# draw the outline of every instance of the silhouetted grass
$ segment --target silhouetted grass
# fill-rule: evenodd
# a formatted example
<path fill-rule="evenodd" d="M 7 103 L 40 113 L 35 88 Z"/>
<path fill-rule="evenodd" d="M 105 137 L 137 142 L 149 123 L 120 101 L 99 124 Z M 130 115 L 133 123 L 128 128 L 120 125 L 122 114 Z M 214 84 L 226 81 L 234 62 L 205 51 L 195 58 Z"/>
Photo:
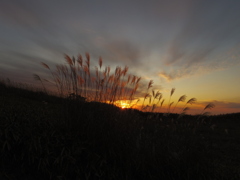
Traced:
<path fill-rule="evenodd" d="M 81 101 L 69 98 L 62 98 L 50 96 L 45 93 L 41 93 L 10 86 L 5 83 L 0 83 L 0 166 L 0 179 L 7 179 L 132 179 L 240 179 L 239 136 L 240 114 L 233 114 L 217 116 L 194 116 L 186 115 L 180 118 L 178 114 L 170 114 L 143 112 L 132 109 L 121 109 L 111 104 L 96 102 Z"/>
<path fill-rule="evenodd" d="M 43 78 L 36 74 L 33 74 L 34 79 L 40 82 L 45 93 L 48 93 L 45 83 L 54 85 L 60 97 L 71 97 L 71 99 L 77 98 L 82 100 L 100 102 L 121 106 L 122 100 L 128 108 L 137 108 L 143 111 L 154 112 L 160 112 L 165 101 L 161 92 L 153 89 L 153 80 L 150 80 L 147 87 L 145 95 L 141 97 L 138 95 L 144 93 L 138 90 L 141 78 L 134 75 L 128 74 L 128 67 L 126 66 L 123 68 L 117 66 L 112 74 L 110 66 L 103 67 L 103 61 L 101 57 L 99 57 L 98 65 L 93 68 L 90 62 L 90 54 L 86 53 L 84 59 L 81 54 L 76 58 L 73 56 L 72 58 L 65 54 L 65 64 L 56 64 L 55 70 L 50 67 L 44 62 L 40 64 L 49 71 L 51 78 Z M 176 89 L 172 88 L 169 98 L 169 102 L 167 106 L 167 114 L 173 113 L 179 102 L 184 102 L 188 96 L 185 95 L 181 96 L 171 112 L 171 108 L 174 103 L 170 101 Z M 189 109 L 189 106 L 196 102 L 196 98 L 190 98 L 185 105 L 185 106 L 179 116 L 185 115 Z M 211 102 L 202 112 L 201 115 L 206 115 L 205 110 L 213 107 Z M 141 108 L 138 104 L 143 97 Z"/>

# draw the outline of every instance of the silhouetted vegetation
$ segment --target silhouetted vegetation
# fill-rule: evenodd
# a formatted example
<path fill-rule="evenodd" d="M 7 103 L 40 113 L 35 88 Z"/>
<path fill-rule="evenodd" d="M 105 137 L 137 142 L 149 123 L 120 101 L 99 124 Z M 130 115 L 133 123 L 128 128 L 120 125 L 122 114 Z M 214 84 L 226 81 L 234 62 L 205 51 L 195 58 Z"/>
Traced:
<path fill-rule="evenodd" d="M 65 54 L 65 63 L 56 65 L 55 70 L 42 61 L 41 65 L 50 72 L 50 77 L 46 78 L 40 76 L 36 74 L 33 74 L 34 79 L 40 82 L 44 92 L 47 93 L 46 84 L 54 86 L 59 96 L 62 97 L 78 97 L 87 101 L 102 102 L 122 107 L 124 102 L 124 107 L 133 108 L 137 107 L 143 111 L 156 112 L 160 112 L 166 99 L 163 99 L 163 94 L 158 90 L 153 90 L 153 80 L 149 81 L 146 91 L 143 96 L 139 89 L 141 78 L 131 74 L 128 74 L 128 67 L 126 66 L 123 68 L 117 66 L 112 74 L 110 66 L 103 67 L 103 62 L 101 57 L 99 56 L 98 65 L 93 68 L 90 62 L 90 53 L 85 53 L 85 59 L 80 54 L 76 57 L 71 58 Z M 174 102 L 170 102 L 171 98 L 175 91 L 173 87 L 170 93 L 169 103 L 167 106 L 167 113 L 173 113 L 179 102 L 185 102 L 187 96 L 183 95 L 180 97 L 173 110 L 170 109 Z M 186 114 L 189 109 L 189 105 L 193 104 L 198 100 L 195 98 L 190 98 L 187 102 L 181 112 L 181 116 Z M 213 108 L 214 104 L 210 103 L 203 109 L 202 114 L 207 109 Z M 143 98 L 141 109 L 139 104 L 140 98 Z"/>
<path fill-rule="evenodd" d="M 5 82 L 0 84 L 0 179 L 127 179 L 240 179 L 239 137 L 240 113 L 215 116 L 206 116 L 202 114 L 198 116 L 185 115 L 180 117 L 176 114 L 168 114 L 145 112 L 132 109 L 122 109 L 112 104 L 97 102 L 89 102 L 72 98 L 62 98 L 51 96 L 45 93 L 11 86 Z"/>

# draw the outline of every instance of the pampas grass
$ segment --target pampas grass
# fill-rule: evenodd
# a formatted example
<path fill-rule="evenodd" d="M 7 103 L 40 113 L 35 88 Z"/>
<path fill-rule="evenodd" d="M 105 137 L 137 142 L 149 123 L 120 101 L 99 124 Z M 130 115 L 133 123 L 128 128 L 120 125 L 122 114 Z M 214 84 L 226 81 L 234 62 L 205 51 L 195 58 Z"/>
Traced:
<path fill-rule="evenodd" d="M 198 121 L 195 116 L 186 116 L 178 120 L 176 113 L 165 117 L 161 113 L 155 114 L 157 108 L 155 104 L 159 103 L 163 105 L 164 100 L 157 90 L 148 89 L 152 97 L 150 107 L 145 104 L 148 110 L 155 113 L 148 113 L 126 109 L 122 110 L 116 107 L 103 103 L 90 102 L 89 103 L 47 96 L 43 92 L 41 97 L 38 93 L 33 95 L 29 92 L 20 95 L 16 90 L 0 84 L 0 96 L 1 100 L 0 107 L 1 124 L 0 129 L 1 168 L 0 179 L 118 179 L 229 179 L 230 175 L 239 179 L 238 166 L 239 157 L 233 153 L 239 146 L 237 140 L 239 136 L 238 125 L 239 116 L 217 116 L 205 117 L 205 121 Z M 127 92 L 133 91 L 137 81 L 135 79 L 130 87 Z M 213 104 L 203 107 L 204 111 L 213 108 Z M 104 79 L 102 72 L 104 68 L 99 71 L 100 80 Z M 133 75 L 130 79 L 123 87 L 130 85 Z M 102 83 L 104 92 L 107 79 Z M 196 101 L 186 101 L 186 106 Z M 121 82 L 127 80 L 128 76 L 126 73 L 126 79 L 121 78 Z M 107 87 L 112 87 L 113 79 Z M 189 107 L 185 107 L 183 112 L 187 111 Z M 70 124 L 65 124 L 66 120 Z"/>
<path fill-rule="evenodd" d="M 196 98 L 192 98 L 188 100 L 186 104 L 186 105 L 189 104 L 191 105 L 197 101 L 197 99 Z"/>
<path fill-rule="evenodd" d="M 174 103 L 172 101 L 170 104 L 171 98 L 172 96 L 175 91 L 175 88 L 172 88 L 170 93 L 169 104 L 168 113 L 170 113 L 170 109 L 172 104 Z"/>
<path fill-rule="evenodd" d="M 95 73 L 96 74 L 92 73 L 90 62 L 90 54 L 86 52 L 85 57 L 85 61 L 81 54 L 77 56 L 77 61 L 75 57 L 71 57 L 66 54 L 64 56 L 66 64 L 60 64 L 56 65 L 56 70 L 52 71 L 50 67 L 46 63 L 42 62 L 42 66 L 50 71 L 53 79 L 45 81 L 54 84 L 58 92 L 60 97 L 68 97 L 71 93 L 71 97 L 76 96 L 84 97 L 88 101 L 95 101 L 108 103 L 113 104 L 117 104 L 117 102 L 123 100 L 127 101 L 131 107 L 131 104 L 135 98 L 135 95 L 138 90 L 139 85 L 141 78 L 133 75 L 128 74 L 128 68 L 126 65 L 124 68 L 116 67 L 115 72 L 111 74 L 109 65 L 103 71 L 102 68 L 103 62 L 101 57 L 99 57 L 98 66 L 99 67 L 95 66 Z M 43 82 L 38 75 L 34 75 L 36 80 L 40 80 L 43 85 Z M 149 86 L 151 87 L 151 82 Z"/>
<path fill-rule="evenodd" d="M 214 108 L 215 106 L 215 104 L 214 103 L 210 103 L 206 105 L 201 114 L 203 115 L 205 110 Z"/>
<path fill-rule="evenodd" d="M 47 92 L 42 80 L 39 75 L 35 74 L 33 74 L 34 79 L 41 82 L 43 88 L 45 93 L 47 94 Z"/>
<path fill-rule="evenodd" d="M 186 95 L 182 95 L 179 99 L 174 108 L 172 112 L 173 113 L 175 109 L 179 102 L 185 102 L 187 96 Z"/>
<path fill-rule="evenodd" d="M 136 98 L 138 91 L 141 78 L 134 75 L 128 74 L 129 69 L 127 65 L 124 68 L 117 66 L 114 72 L 111 72 L 111 68 L 109 66 L 103 67 L 103 62 L 102 57 L 99 57 L 98 62 L 98 66 L 94 66 L 92 70 L 91 62 L 89 53 L 85 53 L 85 59 L 80 53 L 75 59 L 74 55 L 72 58 L 66 54 L 64 56 L 66 64 L 57 64 L 55 70 L 53 70 L 45 63 L 41 61 L 41 65 L 51 73 L 51 80 L 47 79 L 43 79 L 38 75 L 34 73 L 34 79 L 40 81 L 45 92 L 47 93 L 43 80 L 48 83 L 54 84 L 60 97 L 66 97 L 71 96 L 71 98 L 86 99 L 86 101 L 94 101 L 112 104 L 115 105 L 119 105 L 123 102 L 128 104 L 128 107 L 138 107 L 138 103 L 140 102 L 140 97 Z M 145 95 L 142 98 L 142 104 L 139 108 L 143 111 L 160 112 L 165 101 L 161 92 L 153 89 L 153 80 L 150 80 L 147 86 Z M 175 102 L 171 102 L 172 97 L 176 89 L 172 88 L 170 92 L 167 110 L 167 114 L 173 113 L 180 102 L 185 102 L 187 96 L 183 95 L 179 98 L 172 111 L 169 111 Z M 190 98 L 185 104 L 180 114 L 185 114 L 190 108 L 186 105 L 191 105 L 195 103 L 197 99 L 195 98 Z M 210 109 L 215 106 L 212 104 L 207 105 L 201 113 L 202 115 L 206 109 Z"/>

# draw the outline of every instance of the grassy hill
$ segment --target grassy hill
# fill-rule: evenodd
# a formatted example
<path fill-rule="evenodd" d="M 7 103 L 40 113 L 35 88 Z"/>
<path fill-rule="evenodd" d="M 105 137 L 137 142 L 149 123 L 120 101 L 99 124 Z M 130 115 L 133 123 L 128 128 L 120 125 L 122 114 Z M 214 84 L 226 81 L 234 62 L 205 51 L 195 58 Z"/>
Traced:
<path fill-rule="evenodd" d="M 1 83 L 0 90 L 0 179 L 120 179 L 240 179 L 240 113 L 215 116 L 184 116 L 180 118 L 174 114 L 167 115 L 155 113 L 144 113 L 137 110 L 121 109 L 112 105 L 96 102 L 79 101 L 55 97 L 39 92 L 14 87 Z"/>

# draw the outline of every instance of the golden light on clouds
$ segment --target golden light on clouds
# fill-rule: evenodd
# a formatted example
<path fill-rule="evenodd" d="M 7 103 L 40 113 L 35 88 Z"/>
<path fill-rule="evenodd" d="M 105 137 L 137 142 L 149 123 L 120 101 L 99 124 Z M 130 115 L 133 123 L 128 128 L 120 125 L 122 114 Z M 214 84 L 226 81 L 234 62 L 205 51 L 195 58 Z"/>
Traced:
<path fill-rule="evenodd" d="M 175 104 L 184 93 L 190 98 L 194 97 L 205 102 L 218 101 L 214 110 L 216 113 L 240 111 L 239 81 L 240 55 L 239 49 L 240 45 L 240 25 L 239 12 L 240 1 L 209 1 L 185 0 L 175 3 L 167 1 L 158 2 L 154 0 L 145 1 L 140 0 L 137 4 L 126 0 L 116 1 L 97 1 L 94 7 L 90 1 L 74 1 L 68 4 L 63 0 L 58 0 L 57 7 L 55 2 L 40 1 L 16 0 L 6 1 L 0 5 L 0 47 L 1 51 L 0 56 L 0 77 L 4 79 L 8 78 L 14 81 L 32 84 L 38 84 L 32 79 L 32 74 L 47 75 L 38 64 L 43 61 L 52 66 L 59 63 L 65 53 L 72 57 L 89 51 L 93 62 L 97 62 L 100 55 L 104 62 L 101 72 L 106 65 L 112 68 L 119 66 L 128 66 L 131 74 L 142 78 L 143 84 L 139 84 L 138 93 L 136 98 L 140 98 L 146 91 L 148 80 L 154 80 L 153 90 L 160 90 L 167 103 L 171 88 L 176 86 L 177 90 L 171 99 Z M 132 102 L 133 108 L 141 107 L 144 100 L 140 99 L 138 103 Z M 126 108 L 130 106 L 127 102 L 122 102 L 119 107 Z M 193 111 L 195 107 L 191 107 L 189 112 Z M 126 87 L 127 92 L 131 91 Z"/>

